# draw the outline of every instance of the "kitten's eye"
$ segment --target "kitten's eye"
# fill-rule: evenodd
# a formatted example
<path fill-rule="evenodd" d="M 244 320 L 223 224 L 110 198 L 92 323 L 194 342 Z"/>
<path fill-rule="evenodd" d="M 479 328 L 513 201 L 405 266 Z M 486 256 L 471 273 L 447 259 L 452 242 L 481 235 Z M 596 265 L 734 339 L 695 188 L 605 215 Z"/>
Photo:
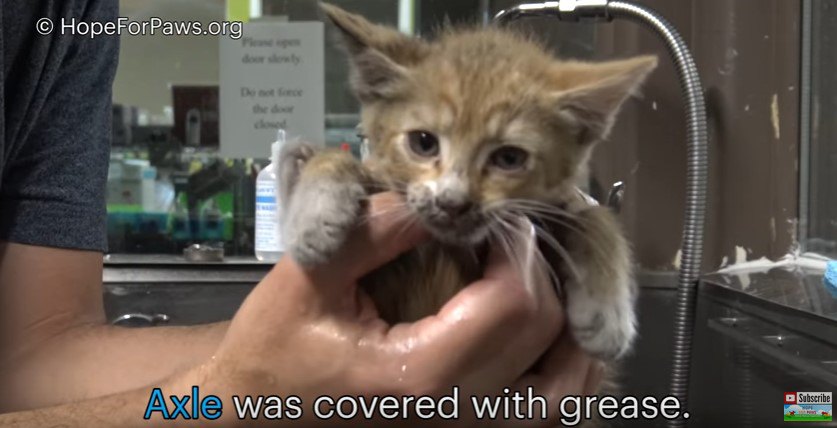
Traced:
<path fill-rule="evenodd" d="M 438 138 L 434 135 L 425 131 L 412 131 L 407 134 L 410 148 L 416 155 L 426 158 L 432 158 L 438 156 L 440 151 L 440 146 Z"/>
<path fill-rule="evenodd" d="M 525 150 L 515 147 L 502 147 L 492 153 L 490 159 L 490 164 L 495 167 L 505 171 L 517 171 L 523 169 L 526 165 L 529 155 Z"/>

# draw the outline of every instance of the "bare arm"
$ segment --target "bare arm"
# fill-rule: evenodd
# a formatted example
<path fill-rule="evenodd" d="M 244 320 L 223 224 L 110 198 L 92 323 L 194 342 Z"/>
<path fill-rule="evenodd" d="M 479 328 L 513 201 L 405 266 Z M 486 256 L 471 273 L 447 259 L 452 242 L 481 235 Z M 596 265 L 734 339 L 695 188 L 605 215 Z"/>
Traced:
<path fill-rule="evenodd" d="M 189 396 L 192 384 L 200 387 L 200 396 L 215 395 L 224 403 L 221 420 L 144 421 L 152 386 L 140 386 L 130 391 L 39 410 L 0 415 L 0 426 L 21 428 L 60 427 L 209 426 L 256 426 L 272 421 L 236 421 L 231 395 L 296 395 L 309 405 L 320 395 L 370 396 L 384 393 L 402 396 L 449 394 L 453 385 L 459 386 L 464 397 L 471 393 L 496 394 L 506 386 L 518 391 L 530 386 L 554 403 L 567 394 L 591 393 L 597 381 L 595 364 L 571 342 L 556 339 L 563 326 L 561 310 L 550 283 L 543 272 L 531 275 L 532 282 L 521 281 L 521 273 L 504 253 L 493 250 L 483 279 L 468 286 L 435 315 L 411 324 L 388 325 L 378 318 L 372 301 L 357 286 L 357 279 L 423 240 L 419 229 L 392 210 L 394 195 L 372 197 L 372 213 L 387 213 L 360 227 L 328 267 L 308 272 L 290 258 L 283 258 L 245 300 L 213 356 L 189 370 L 178 370 L 178 364 L 157 359 L 164 369 L 148 367 L 158 375 L 174 371 L 167 379 L 154 382 L 165 395 Z M 24 247 L 11 253 L 8 245 L 0 263 L 0 282 L 24 278 L 14 262 L 26 261 Z M 64 258 L 65 265 L 49 266 L 52 275 L 75 279 L 70 283 L 89 284 L 82 273 Z M 301 420 L 281 420 L 300 426 L 338 426 L 335 419 L 321 421 L 305 405 Z M 58 297 L 56 305 L 65 313 L 75 305 L 73 296 L 60 290 L 51 290 Z M 61 336 L 62 327 L 49 320 L 65 317 L 34 317 L 41 322 L 28 322 Z M 485 422 L 464 416 L 455 426 L 485 426 Z M 108 382 L 107 376 L 91 368 L 91 385 Z M 81 317 L 90 325 L 101 321 L 101 313 L 90 312 Z M 393 420 L 360 421 L 363 426 L 392 426 Z M 187 353 L 186 347 L 160 339 L 160 343 Z M 533 426 L 556 426 L 557 420 L 538 421 Z M 78 301 L 100 302 L 86 292 Z M 498 421 L 499 426 L 520 426 L 514 421 Z M 94 349 L 84 355 L 95 359 L 96 343 L 88 342 Z M 426 426 L 428 421 L 418 419 L 406 422 Z M 359 421 L 354 419 L 339 426 L 357 426 Z M 138 352 L 142 345 L 139 338 L 132 347 Z M 51 275 L 33 275 L 42 281 Z M 200 361 L 199 352 L 188 357 Z M 541 359 L 541 367 L 530 368 Z M 76 361 L 82 368 L 92 365 Z M 28 353 L 42 346 L 34 344 Z"/>
<path fill-rule="evenodd" d="M 189 421 L 184 419 L 164 420 L 159 412 L 151 413 L 149 420 L 144 419 L 151 388 L 140 388 L 103 397 L 41 409 L 8 414 L 0 414 L 0 426 L 11 428 L 31 428 L 54 427 L 66 428 L 109 427 L 131 428 L 136 427 L 162 426 L 173 428 L 195 426 L 217 426 L 228 427 L 242 424 L 231 410 L 224 412 L 219 419 L 213 421 L 202 419 Z M 205 383 L 207 370 L 205 366 L 199 366 L 188 371 L 184 372 L 156 385 L 168 394 L 183 396 L 190 394 L 191 385 L 201 385 Z"/>
<path fill-rule="evenodd" d="M 225 329 L 223 325 L 193 329 L 124 330 L 106 325 L 102 297 L 102 256 L 101 252 L 64 250 L 56 247 L 98 249 L 104 248 L 105 216 L 104 200 L 111 140 L 112 94 L 110 89 L 118 62 L 119 37 L 76 37 L 60 34 L 42 35 L 35 33 L 35 21 L 42 16 L 53 19 L 72 18 L 87 22 L 112 22 L 118 17 L 118 0 L 68 0 L 60 3 L 23 8 L 24 2 L 12 2 L 3 19 L 22 22 L 20 37 L 4 38 L 2 51 L 14 53 L 5 68 L 20 71 L 5 75 L 7 87 L 34 87 L 33 91 L 4 92 L 7 120 L 0 214 L 0 412 L 44 406 L 136 388 L 161 379 L 206 357 L 217 345 Z"/>
<path fill-rule="evenodd" d="M 129 329 L 109 326 L 105 319 L 102 295 L 102 254 L 97 252 L 77 251 L 6 243 L 0 245 L 0 323 L 3 329 L 0 359 L 0 412 L 27 409 L 103 396 L 146 386 L 205 361 L 217 347 L 226 330 L 227 323 L 193 327 L 167 327 L 143 329 Z"/>
<path fill-rule="evenodd" d="M 95 426 L 123 427 L 128 428 L 138 426 L 154 426 L 142 418 L 144 407 L 148 399 L 148 393 L 138 390 L 97 399 L 49 408 L 4 415 L 0 415 L 0 425 L 11 428 L 60 427 L 65 428 Z M 177 423 L 167 423 L 166 426 L 176 427 Z"/>

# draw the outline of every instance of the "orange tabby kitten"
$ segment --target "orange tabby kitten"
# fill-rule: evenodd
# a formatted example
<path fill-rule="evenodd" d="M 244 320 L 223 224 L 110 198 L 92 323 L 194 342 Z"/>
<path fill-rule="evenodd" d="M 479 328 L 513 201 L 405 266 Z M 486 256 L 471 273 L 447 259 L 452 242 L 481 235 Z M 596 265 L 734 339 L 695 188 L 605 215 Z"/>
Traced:
<path fill-rule="evenodd" d="M 286 209 L 284 224 L 289 253 L 299 264 L 309 267 L 327 262 L 346 238 L 347 232 L 364 219 L 368 194 L 388 189 L 405 195 L 406 207 L 436 239 L 365 278 L 363 285 L 375 301 L 383 318 L 391 322 L 411 321 L 435 313 L 454 293 L 481 276 L 480 255 L 487 240 L 509 243 L 517 231 L 509 225 L 522 216 L 530 218 L 538 230 L 546 254 L 563 286 L 570 329 L 583 349 L 605 360 L 619 358 L 629 349 L 635 335 L 634 282 L 629 248 L 609 208 L 588 205 L 575 186 L 596 142 L 606 137 L 621 104 L 633 93 L 657 63 L 655 56 L 599 63 L 554 60 L 540 45 L 505 29 L 491 28 L 443 32 L 432 44 L 374 24 L 334 6 L 324 5 L 325 12 L 341 31 L 351 60 L 353 89 L 363 105 L 362 126 L 371 144 L 371 157 L 363 164 L 343 152 L 316 152 L 309 147 L 294 147 L 283 154 L 281 179 Z"/>

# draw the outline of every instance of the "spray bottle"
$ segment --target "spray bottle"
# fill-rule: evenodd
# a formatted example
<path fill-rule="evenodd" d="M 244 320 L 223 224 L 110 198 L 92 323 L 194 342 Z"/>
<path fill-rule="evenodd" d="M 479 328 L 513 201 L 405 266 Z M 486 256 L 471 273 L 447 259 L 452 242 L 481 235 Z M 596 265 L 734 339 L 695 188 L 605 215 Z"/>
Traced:
<path fill-rule="evenodd" d="M 284 250 L 280 221 L 281 217 L 281 208 L 278 196 L 278 176 L 279 154 L 286 141 L 286 133 L 281 128 L 277 133 L 277 138 L 271 147 L 271 163 L 260 172 L 256 181 L 255 233 L 255 250 L 256 258 L 261 261 L 275 262 L 279 260 Z"/>

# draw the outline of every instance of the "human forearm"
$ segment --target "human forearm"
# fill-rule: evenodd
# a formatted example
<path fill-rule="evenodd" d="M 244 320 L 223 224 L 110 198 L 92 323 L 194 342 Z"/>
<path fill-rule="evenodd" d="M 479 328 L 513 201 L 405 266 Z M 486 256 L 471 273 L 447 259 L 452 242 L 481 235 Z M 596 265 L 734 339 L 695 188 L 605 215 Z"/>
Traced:
<path fill-rule="evenodd" d="M 189 327 L 164 327 L 140 329 L 131 329 L 99 325 L 74 327 L 19 356 L 7 364 L 0 394 L 0 411 L 12 411 L 60 404 L 118 393 L 154 384 L 178 372 L 186 370 L 208 360 L 224 336 L 228 322 L 203 326 Z"/>
<path fill-rule="evenodd" d="M 128 427 L 135 426 L 144 421 L 142 417 L 143 395 L 141 391 L 133 391 L 99 399 L 95 399 L 48 408 L 9 414 L 0 414 L 0 425 L 12 428 L 55 427 L 76 427 L 95 426 Z"/>
<path fill-rule="evenodd" d="M 205 418 L 197 420 L 186 420 L 182 417 L 172 420 L 162 420 L 162 412 L 151 412 L 149 420 L 144 419 L 152 387 L 135 389 L 102 397 L 40 409 L 0 415 L 0 426 L 12 428 L 58 427 L 67 428 L 84 428 L 92 426 L 105 428 L 116 427 L 124 428 L 165 426 L 173 428 L 197 426 L 206 427 L 218 426 L 230 427 L 240 422 L 229 414 L 222 414 L 221 418 L 213 421 Z M 174 375 L 156 385 L 167 395 L 188 396 L 193 385 L 205 385 L 208 377 L 207 365 L 201 365 Z M 169 409 L 174 407 L 168 403 Z"/>

